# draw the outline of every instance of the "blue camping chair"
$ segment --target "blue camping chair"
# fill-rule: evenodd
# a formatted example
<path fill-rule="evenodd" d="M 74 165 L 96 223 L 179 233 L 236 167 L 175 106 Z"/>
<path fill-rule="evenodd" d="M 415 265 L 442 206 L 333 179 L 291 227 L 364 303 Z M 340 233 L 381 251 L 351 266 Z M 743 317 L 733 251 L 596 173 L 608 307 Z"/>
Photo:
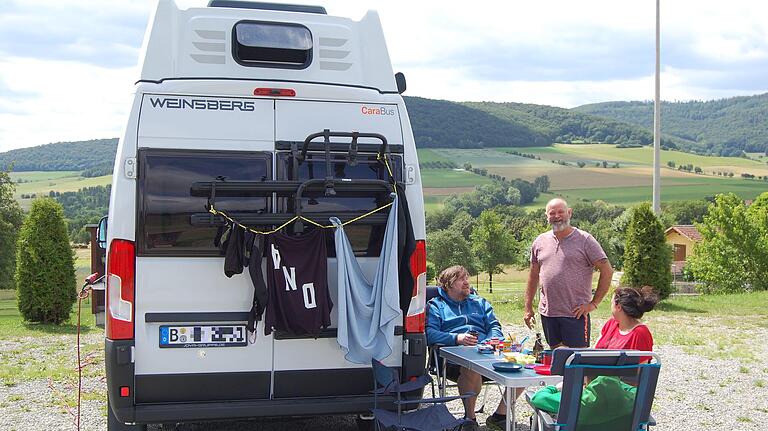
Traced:
<path fill-rule="evenodd" d="M 372 366 L 374 381 L 374 407 L 372 411 L 377 431 L 383 427 L 388 429 L 422 431 L 449 430 L 469 422 L 469 420 L 462 418 L 457 418 L 450 413 L 444 403 L 452 400 L 467 398 L 476 394 L 472 393 L 459 396 L 423 399 L 405 399 L 404 393 L 422 389 L 433 380 L 428 374 L 401 384 L 398 369 L 386 366 L 376 359 L 372 359 Z M 378 407 L 379 396 L 396 396 L 394 403 L 398 411 L 392 411 Z M 432 404 L 432 405 L 408 411 L 402 411 L 407 408 L 412 408 L 421 404 Z"/>
<path fill-rule="evenodd" d="M 531 431 L 575 431 L 590 430 L 635 431 L 647 430 L 657 424 L 650 414 L 661 364 L 660 358 L 656 353 L 626 350 L 584 349 L 558 348 L 553 351 L 551 373 L 564 376 L 558 412 L 547 412 L 536 407 L 532 402 L 535 392 L 526 392 L 526 399 L 535 411 L 531 419 Z M 586 397 L 581 397 L 585 391 L 585 377 L 592 379 L 596 385 L 590 388 Z M 597 378 L 601 376 L 607 377 L 598 384 Z M 648 358 L 652 359 L 650 363 L 639 363 Z M 618 392 L 607 392 L 608 387 L 612 390 Z M 633 385 L 636 389 L 629 390 Z"/>

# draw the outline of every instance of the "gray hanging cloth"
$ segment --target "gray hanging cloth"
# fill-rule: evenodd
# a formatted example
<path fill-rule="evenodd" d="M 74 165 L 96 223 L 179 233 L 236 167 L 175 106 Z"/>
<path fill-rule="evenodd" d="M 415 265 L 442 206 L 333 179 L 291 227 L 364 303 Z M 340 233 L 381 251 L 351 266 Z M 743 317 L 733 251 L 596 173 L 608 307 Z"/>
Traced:
<path fill-rule="evenodd" d="M 362 272 L 340 220 L 334 217 L 329 219 L 335 227 L 335 243 L 338 272 L 338 331 L 337 340 L 348 361 L 359 364 L 370 364 L 371 358 L 382 360 L 392 353 L 395 340 L 394 329 L 401 320 L 402 313 L 400 309 L 398 284 L 397 211 L 398 200 L 395 194 L 393 203 L 390 209 L 377 269 L 373 282 L 369 282 Z"/>

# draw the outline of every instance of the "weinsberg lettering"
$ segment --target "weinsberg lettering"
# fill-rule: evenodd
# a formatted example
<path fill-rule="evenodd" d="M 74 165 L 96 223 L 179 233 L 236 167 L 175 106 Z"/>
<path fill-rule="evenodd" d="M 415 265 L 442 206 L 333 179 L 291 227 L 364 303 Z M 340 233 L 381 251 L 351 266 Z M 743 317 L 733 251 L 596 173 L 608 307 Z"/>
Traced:
<path fill-rule="evenodd" d="M 150 101 L 153 107 L 157 108 L 178 109 L 213 110 L 230 111 L 239 110 L 237 111 L 249 112 L 255 110 L 255 103 L 251 101 L 207 99 L 166 98 L 154 98 L 150 97 Z"/>

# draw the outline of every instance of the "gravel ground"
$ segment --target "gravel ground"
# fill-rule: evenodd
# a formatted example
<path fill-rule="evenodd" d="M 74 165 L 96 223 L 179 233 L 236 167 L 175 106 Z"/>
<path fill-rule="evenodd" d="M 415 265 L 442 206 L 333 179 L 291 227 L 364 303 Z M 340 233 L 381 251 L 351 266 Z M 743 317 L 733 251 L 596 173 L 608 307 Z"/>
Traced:
<path fill-rule="evenodd" d="M 768 420 L 768 359 L 768 347 L 763 343 L 754 346 L 756 355 L 762 362 L 742 362 L 732 359 L 709 359 L 687 354 L 678 346 L 660 345 L 655 349 L 662 356 L 662 368 L 652 413 L 659 424 L 654 431 L 679 431 L 695 429 L 734 430 L 742 431 L 763 429 Z M 33 380 L 10 386 L 0 386 L 0 430 L 74 430 L 73 417 L 63 406 L 65 398 L 72 399 L 71 395 L 76 388 L 59 383 L 50 383 L 46 380 Z M 332 429 L 336 431 L 353 431 L 357 429 L 354 417 L 342 416 L 278 421 L 213 423 L 207 424 L 183 424 L 177 428 L 184 431 L 218 431 L 231 430 L 270 431 L 293 430 L 317 431 Z M 106 406 L 101 397 L 105 390 L 103 378 L 89 377 L 84 380 L 84 396 L 81 415 L 81 430 L 106 430 Z M 528 420 L 531 414 L 526 402 L 519 402 L 516 409 L 518 430 L 529 431 Z M 500 393 L 491 386 L 485 411 L 477 416 L 482 426 L 488 413 L 492 413 L 500 399 Z M 750 334 L 753 340 L 768 340 L 768 329 L 760 328 Z M 19 349 L 19 343 L 1 341 L 0 351 Z M 509 327 L 504 329 L 523 334 L 523 327 Z M 450 409 L 460 411 L 460 405 L 454 403 Z M 100 334 L 88 334 L 88 337 L 100 337 Z M 156 425 L 150 430 L 161 430 Z"/>

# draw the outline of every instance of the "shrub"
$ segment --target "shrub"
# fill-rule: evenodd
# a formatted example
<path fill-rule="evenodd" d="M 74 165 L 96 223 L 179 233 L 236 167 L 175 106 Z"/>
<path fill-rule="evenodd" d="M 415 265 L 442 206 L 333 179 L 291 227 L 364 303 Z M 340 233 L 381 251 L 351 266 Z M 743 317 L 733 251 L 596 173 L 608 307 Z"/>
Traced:
<path fill-rule="evenodd" d="M 427 284 L 431 285 L 436 282 L 435 281 L 436 275 L 435 265 L 431 262 L 427 262 L 426 274 Z"/>
<path fill-rule="evenodd" d="M 748 289 L 757 290 L 768 290 L 768 281 L 765 276 L 768 271 L 768 192 L 764 192 L 754 201 L 750 207 L 746 207 L 742 199 L 733 193 L 717 195 L 702 223 L 697 225 L 703 240 L 697 244 L 692 255 L 688 260 L 686 268 L 690 268 L 697 280 L 705 282 L 709 290 L 727 293 L 742 292 Z"/>
<path fill-rule="evenodd" d="M 15 267 L 17 235 L 23 220 L 23 213 L 18 203 L 13 196 L 15 189 L 15 185 L 7 172 L 0 170 L 0 289 L 14 289 L 14 284 L 13 275 Z"/>
<path fill-rule="evenodd" d="M 652 211 L 649 203 L 645 202 L 634 208 L 627 228 L 623 267 L 624 271 L 622 282 L 627 285 L 634 287 L 640 287 L 647 285 L 653 286 L 662 299 L 667 298 L 672 292 L 672 276 L 671 272 L 672 250 L 666 243 L 662 224 Z"/>
<path fill-rule="evenodd" d="M 35 200 L 19 234 L 15 280 L 18 291 L 18 307 L 24 319 L 28 321 L 59 324 L 67 320 L 76 298 L 76 288 L 73 252 L 70 247 L 61 205 L 49 197 Z"/>

